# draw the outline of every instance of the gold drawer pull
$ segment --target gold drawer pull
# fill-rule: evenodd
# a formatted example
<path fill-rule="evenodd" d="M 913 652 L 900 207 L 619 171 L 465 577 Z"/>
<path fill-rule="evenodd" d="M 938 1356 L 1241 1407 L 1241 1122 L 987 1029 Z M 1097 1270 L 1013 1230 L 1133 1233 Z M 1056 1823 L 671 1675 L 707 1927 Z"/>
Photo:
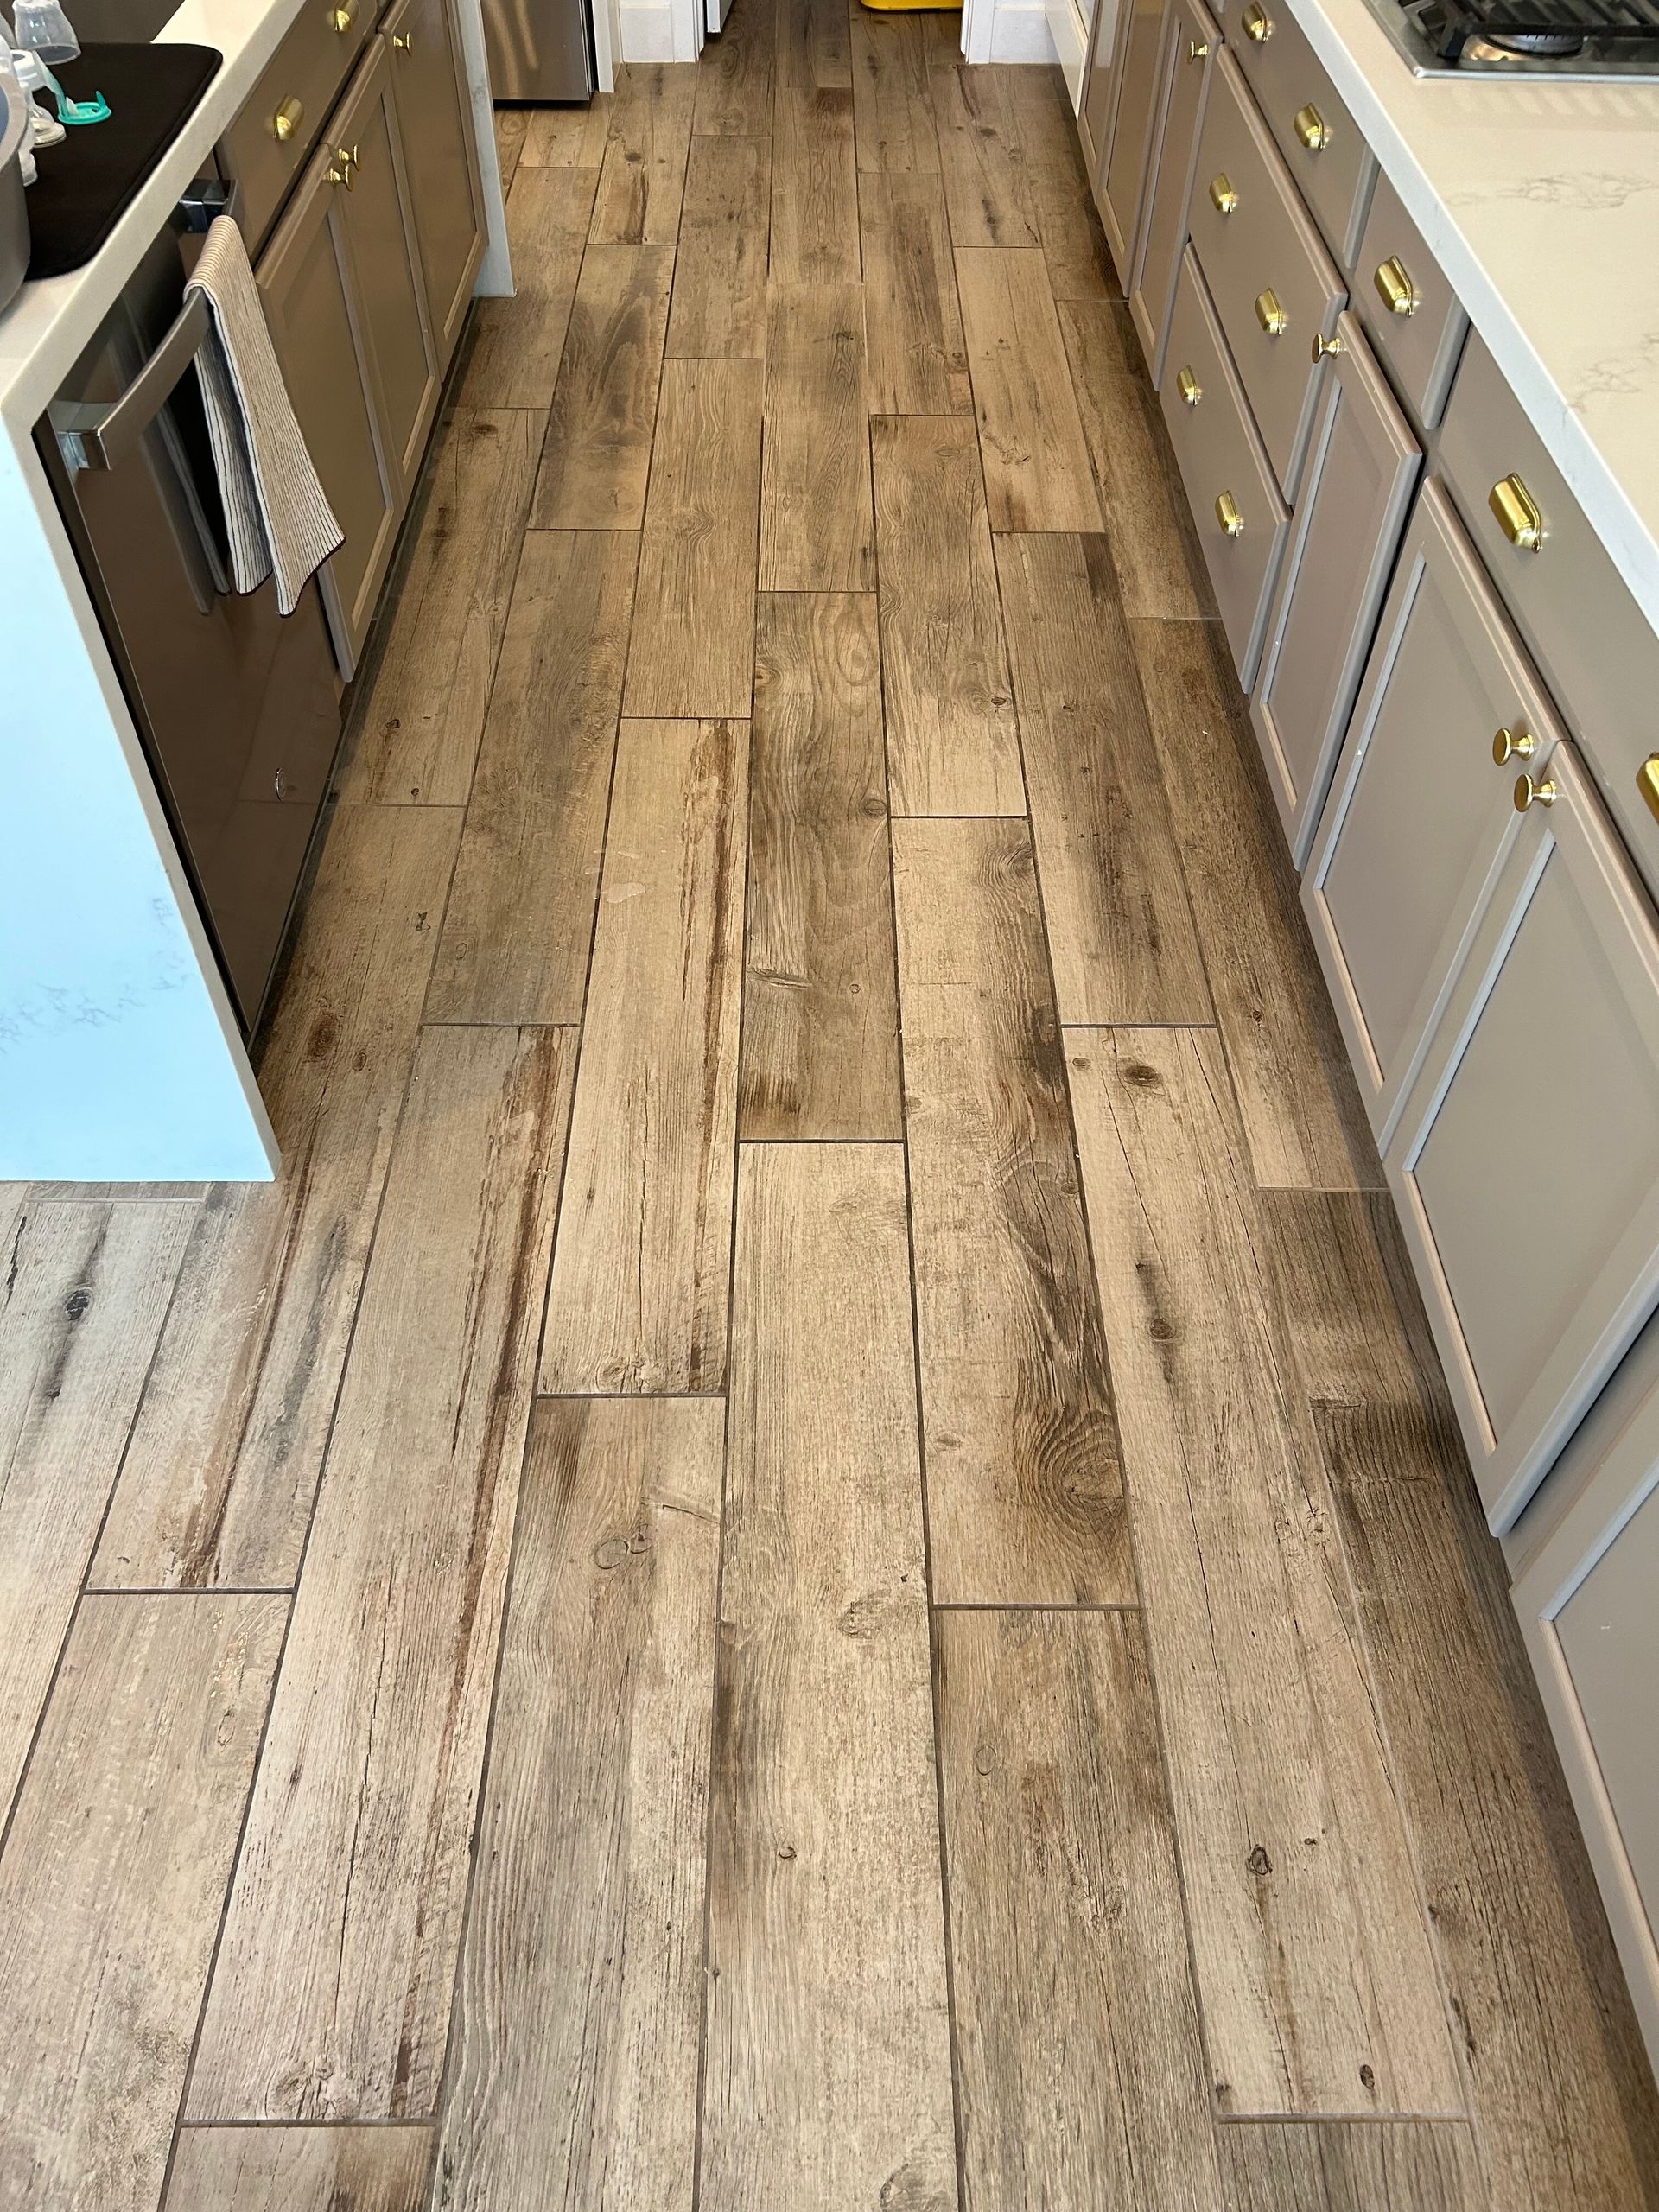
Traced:
<path fill-rule="evenodd" d="M 391 44 L 393 50 L 398 54 L 407 54 L 412 52 L 414 48 L 414 41 L 412 33 L 391 34 Z"/>
<path fill-rule="evenodd" d="M 1345 349 L 1342 337 L 1338 334 L 1327 338 L 1317 334 L 1312 341 L 1311 359 L 1316 365 L 1325 357 L 1340 355 Z"/>
<path fill-rule="evenodd" d="M 1237 538 L 1243 534 L 1245 525 L 1243 518 L 1230 491 L 1222 491 L 1214 504 L 1217 520 L 1224 534 L 1230 538 Z"/>
<path fill-rule="evenodd" d="M 1176 381 L 1179 394 L 1182 401 L 1190 407 L 1196 407 L 1202 398 L 1202 387 L 1190 366 L 1184 366 L 1179 371 Z"/>
<path fill-rule="evenodd" d="M 1312 154 L 1317 154 L 1325 149 L 1331 142 L 1331 131 L 1316 106 L 1310 103 L 1301 107 L 1294 117 L 1294 128 L 1300 141 L 1305 149 Z"/>
<path fill-rule="evenodd" d="M 1637 787 L 1650 811 L 1659 819 L 1659 753 L 1648 757 L 1637 770 Z"/>
<path fill-rule="evenodd" d="M 278 143 L 286 143 L 293 139 L 303 118 L 304 110 L 302 102 L 296 97 L 289 97 L 279 105 L 270 120 L 270 129 L 272 136 Z"/>
<path fill-rule="evenodd" d="M 1547 532 L 1541 512 L 1522 479 L 1512 473 L 1493 486 L 1489 495 L 1489 505 L 1510 542 L 1518 549 L 1536 553 L 1541 549 Z"/>
<path fill-rule="evenodd" d="M 354 190 L 354 171 L 361 166 L 359 149 L 356 146 L 347 147 L 342 146 L 336 149 L 335 158 L 336 166 L 331 166 L 327 173 L 329 181 L 336 185 L 343 184 L 347 190 Z"/>
<path fill-rule="evenodd" d="M 1512 729 L 1500 729 L 1492 741 L 1492 757 L 1500 768 L 1506 767 L 1511 760 L 1529 760 L 1538 749 L 1538 741 L 1526 729 L 1517 737 Z"/>
<path fill-rule="evenodd" d="M 344 35 L 349 33 L 356 22 L 359 11 L 358 0 L 340 0 L 340 4 L 331 7 L 327 12 L 327 19 L 332 28 L 337 34 Z"/>
<path fill-rule="evenodd" d="M 1217 173 L 1208 186 L 1209 196 L 1218 214 L 1224 218 L 1230 215 L 1239 204 L 1239 195 L 1224 173 Z"/>
<path fill-rule="evenodd" d="M 1375 272 L 1374 283 L 1378 294 L 1391 314 L 1408 317 L 1414 315 L 1421 304 L 1421 296 L 1417 294 L 1408 273 L 1397 256 L 1392 256 L 1380 264 Z"/>
<path fill-rule="evenodd" d="M 1210 48 L 1207 41 L 1189 40 L 1187 48 L 1187 60 L 1189 63 L 1199 62 L 1209 57 Z"/>
<path fill-rule="evenodd" d="M 1272 35 L 1274 26 L 1271 19 L 1257 0 L 1251 0 L 1243 11 L 1242 19 L 1246 35 L 1252 42 L 1263 43 Z"/>
<path fill-rule="evenodd" d="M 1254 303 L 1255 315 L 1263 331 L 1272 339 L 1283 334 L 1289 326 L 1289 317 L 1278 301 L 1274 291 L 1269 287 L 1257 295 Z"/>
<path fill-rule="evenodd" d="M 1514 786 L 1514 804 L 1518 812 L 1526 813 L 1535 804 L 1548 808 L 1554 804 L 1559 794 L 1558 786 L 1551 778 L 1535 783 L 1529 774 L 1522 773 Z"/>

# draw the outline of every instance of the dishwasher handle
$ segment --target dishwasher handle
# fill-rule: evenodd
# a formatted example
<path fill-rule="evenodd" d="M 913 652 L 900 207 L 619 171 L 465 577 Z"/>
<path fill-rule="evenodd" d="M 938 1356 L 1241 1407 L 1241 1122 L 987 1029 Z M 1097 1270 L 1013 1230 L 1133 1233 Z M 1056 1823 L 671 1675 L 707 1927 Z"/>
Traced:
<path fill-rule="evenodd" d="M 112 470 L 136 453 L 143 435 L 171 395 L 208 334 L 211 313 L 202 294 L 191 294 L 169 329 L 120 397 L 113 402 L 53 404 L 48 416 L 72 467 Z"/>

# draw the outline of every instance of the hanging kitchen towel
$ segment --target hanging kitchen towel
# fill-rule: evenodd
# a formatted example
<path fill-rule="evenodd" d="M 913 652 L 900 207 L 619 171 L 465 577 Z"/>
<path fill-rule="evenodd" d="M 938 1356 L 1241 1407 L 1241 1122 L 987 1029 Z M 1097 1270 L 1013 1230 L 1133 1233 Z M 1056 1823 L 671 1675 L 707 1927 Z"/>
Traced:
<path fill-rule="evenodd" d="M 221 216 L 211 226 L 186 290 L 204 296 L 212 326 L 196 356 L 214 461 L 226 514 L 233 582 L 238 591 L 251 592 L 275 572 L 280 613 L 290 613 L 309 577 L 344 539 L 317 476 L 283 380 L 240 230 L 231 218 Z"/>

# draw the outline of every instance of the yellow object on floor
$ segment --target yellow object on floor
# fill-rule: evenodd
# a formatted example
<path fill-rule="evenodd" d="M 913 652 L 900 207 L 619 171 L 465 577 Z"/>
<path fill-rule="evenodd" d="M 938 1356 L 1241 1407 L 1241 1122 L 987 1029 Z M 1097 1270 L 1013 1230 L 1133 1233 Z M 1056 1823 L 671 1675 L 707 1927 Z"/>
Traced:
<path fill-rule="evenodd" d="M 922 11 L 961 13 L 959 0 L 861 0 L 861 4 L 874 11 Z"/>

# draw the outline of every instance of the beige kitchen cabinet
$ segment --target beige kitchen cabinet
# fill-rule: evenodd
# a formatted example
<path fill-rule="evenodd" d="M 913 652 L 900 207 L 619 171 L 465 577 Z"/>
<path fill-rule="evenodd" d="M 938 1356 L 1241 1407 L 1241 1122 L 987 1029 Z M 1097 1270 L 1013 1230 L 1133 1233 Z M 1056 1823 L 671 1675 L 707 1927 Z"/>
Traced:
<path fill-rule="evenodd" d="M 1097 186 L 1111 121 L 1116 33 L 1120 22 L 1122 0 L 1096 0 L 1084 58 L 1081 95 L 1077 105 L 1077 124 L 1086 170 L 1092 190 Z"/>
<path fill-rule="evenodd" d="M 1655 2064 L 1659 2068 L 1659 1318 L 1650 1322 L 1570 1442 L 1508 1548 L 1524 1560 L 1511 1592 L 1643 2031 Z M 1541 1541 L 1527 1541 L 1535 1516 L 1548 1523 Z"/>
<path fill-rule="evenodd" d="M 1560 732 L 1554 713 L 1438 484 L 1428 481 L 1417 502 L 1302 881 L 1303 906 L 1379 1145 L 1387 1146 L 1403 1092 L 1417 1070 L 1478 915 L 1522 826 L 1510 800 L 1517 770 L 1545 774 Z"/>
<path fill-rule="evenodd" d="M 1118 0 L 1119 16 L 1109 82 L 1103 93 L 1110 107 L 1096 195 L 1107 238 L 1120 278 L 1129 286 L 1145 194 L 1154 118 L 1154 106 L 1166 26 L 1165 0 Z"/>
<path fill-rule="evenodd" d="M 274 343 L 300 425 L 346 540 L 321 572 L 323 596 L 342 670 L 352 675 L 374 610 L 439 397 L 439 363 L 429 325 L 392 90 L 390 48 L 372 44 L 259 266 L 258 280 Z"/>
<path fill-rule="evenodd" d="M 391 51 L 394 91 L 429 319 L 441 370 L 448 366 L 465 321 L 486 239 L 483 195 L 471 124 L 470 105 L 450 0 L 397 0 L 379 34 Z"/>
<path fill-rule="evenodd" d="M 1216 23 L 1198 0 L 1172 0 L 1156 92 L 1147 184 L 1129 289 L 1130 310 L 1154 384 L 1159 384 L 1182 251 L 1186 241 L 1188 202 L 1211 76 L 1221 41 Z"/>
<path fill-rule="evenodd" d="M 1561 741 L 1543 765 L 1522 770 L 1535 791 L 1478 912 L 1427 1050 L 1396 1121 L 1383 1158 L 1490 1523 L 1508 1529 L 1659 1300 L 1659 923 L 1569 739 Z"/>
<path fill-rule="evenodd" d="M 1270 618 L 1249 710 L 1294 861 L 1300 868 L 1307 855 L 1332 769 L 1346 730 L 1421 461 L 1421 451 L 1351 314 L 1344 314 L 1318 369 L 1322 388 L 1286 558 Z"/>

